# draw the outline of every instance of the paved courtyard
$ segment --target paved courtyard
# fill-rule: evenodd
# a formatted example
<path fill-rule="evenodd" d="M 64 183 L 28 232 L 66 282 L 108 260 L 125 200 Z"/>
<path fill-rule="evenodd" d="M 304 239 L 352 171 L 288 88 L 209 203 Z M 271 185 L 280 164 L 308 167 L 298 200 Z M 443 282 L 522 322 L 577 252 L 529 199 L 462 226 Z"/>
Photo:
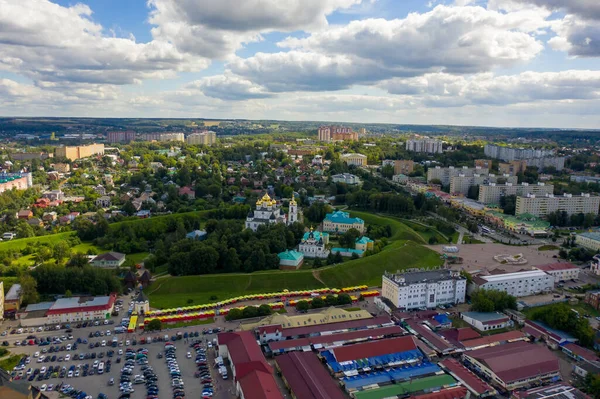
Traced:
<path fill-rule="evenodd" d="M 451 265 L 452 269 L 459 270 L 464 269 L 470 272 L 490 270 L 497 268 L 501 268 L 509 272 L 517 271 L 524 268 L 528 269 L 532 266 L 559 262 L 559 259 L 552 257 L 558 254 L 558 251 L 538 251 L 538 246 L 511 246 L 494 243 L 487 243 L 485 244 L 468 244 L 456 245 L 459 249 L 459 253 L 450 255 L 456 255 L 463 258 L 463 263 Z M 522 254 L 525 259 L 527 259 L 527 264 L 519 265 L 502 264 L 494 260 L 494 256 L 504 254 L 512 256 Z M 430 245 L 428 247 L 442 254 L 444 245 Z"/>

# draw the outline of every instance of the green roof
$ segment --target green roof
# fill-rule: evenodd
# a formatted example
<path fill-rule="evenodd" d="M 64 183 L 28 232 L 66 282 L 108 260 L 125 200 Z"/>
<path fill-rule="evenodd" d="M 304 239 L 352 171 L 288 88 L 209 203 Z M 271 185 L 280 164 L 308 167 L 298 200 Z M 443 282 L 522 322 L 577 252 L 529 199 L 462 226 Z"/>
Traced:
<path fill-rule="evenodd" d="M 356 399 L 380 399 L 394 397 L 401 395 L 428 390 L 429 391 L 438 388 L 455 384 L 456 382 L 452 377 L 446 374 L 442 374 L 404 382 L 375 389 L 356 392 L 354 395 Z"/>
<path fill-rule="evenodd" d="M 356 240 L 356 243 L 361 244 L 367 244 L 372 242 L 374 241 L 365 236 L 362 237 Z"/>
<path fill-rule="evenodd" d="M 304 255 L 300 252 L 298 252 L 294 250 L 285 250 L 287 251 L 278 254 L 278 257 L 282 260 L 289 260 L 296 261 L 302 259 Z"/>

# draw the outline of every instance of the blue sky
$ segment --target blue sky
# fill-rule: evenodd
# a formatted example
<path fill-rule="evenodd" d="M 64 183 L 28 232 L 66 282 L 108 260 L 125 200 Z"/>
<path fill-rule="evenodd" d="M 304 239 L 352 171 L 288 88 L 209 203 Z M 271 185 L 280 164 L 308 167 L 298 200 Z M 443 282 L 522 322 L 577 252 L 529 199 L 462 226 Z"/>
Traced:
<path fill-rule="evenodd" d="M 552 0 L 271 0 L 149 0 L 81 0 L 0 0 L 0 115 L 47 116 L 182 117 L 273 119 L 399 123 L 595 128 L 599 125 L 600 93 L 600 3 L 595 0 L 573 0 L 563 3 Z"/>

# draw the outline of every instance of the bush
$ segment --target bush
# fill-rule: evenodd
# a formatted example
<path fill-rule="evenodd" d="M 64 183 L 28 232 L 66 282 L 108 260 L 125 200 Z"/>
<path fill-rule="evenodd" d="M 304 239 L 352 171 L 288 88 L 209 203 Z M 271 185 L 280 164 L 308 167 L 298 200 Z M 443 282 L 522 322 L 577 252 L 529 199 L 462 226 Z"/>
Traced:
<path fill-rule="evenodd" d="M 148 331 L 160 331 L 162 328 L 162 324 L 160 320 L 158 319 L 153 319 L 146 325 L 145 330 Z"/>

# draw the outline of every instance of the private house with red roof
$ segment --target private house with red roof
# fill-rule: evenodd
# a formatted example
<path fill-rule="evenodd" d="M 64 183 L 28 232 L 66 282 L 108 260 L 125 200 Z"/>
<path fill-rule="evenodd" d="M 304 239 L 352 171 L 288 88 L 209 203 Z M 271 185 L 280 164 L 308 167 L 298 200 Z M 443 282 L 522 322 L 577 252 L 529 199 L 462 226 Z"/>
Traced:
<path fill-rule="evenodd" d="M 195 199 L 195 190 L 194 190 L 190 187 L 186 186 L 179 188 L 179 195 L 182 196 L 186 196 L 188 200 L 189 199 L 191 200 Z"/>
<path fill-rule="evenodd" d="M 559 360 L 550 350 L 545 347 L 522 341 L 503 345 L 499 345 L 463 353 L 462 357 L 465 363 L 481 375 L 485 375 L 491 383 L 509 391 L 528 386 L 534 383 L 538 384 L 545 381 L 550 381 L 556 378 L 560 378 Z"/>
<path fill-rule="evenodd" d="M 269 342 L 278 341 L 282 339 L 282 331 L 283 329 L 281 325 L 269 325 L 265 326 L 262 326 L 257 329 L 257 331 L 261 345 Z"/>
<path fill-rule="evenodd" d="M 560 282 L 578 278 L 580 269 L 575 265 L 571 263 L 567 262 L 558 262 L 549 264 L 534 266 L 536 268 L 545 272 L 551 275 L 555 278 L 555 284 Z"/>
<path fill-rule="evenodd" d="M 273 375 L 273 369 L 267 362 L 253 333 L 249 331 L 240 331 L 242 332 L 222 333 L 217 335 L 218 356 L 229 359 L 234 380 L 236 387 L 236 394 L 243 399 L 284 399 L 278 388 Z"/>

